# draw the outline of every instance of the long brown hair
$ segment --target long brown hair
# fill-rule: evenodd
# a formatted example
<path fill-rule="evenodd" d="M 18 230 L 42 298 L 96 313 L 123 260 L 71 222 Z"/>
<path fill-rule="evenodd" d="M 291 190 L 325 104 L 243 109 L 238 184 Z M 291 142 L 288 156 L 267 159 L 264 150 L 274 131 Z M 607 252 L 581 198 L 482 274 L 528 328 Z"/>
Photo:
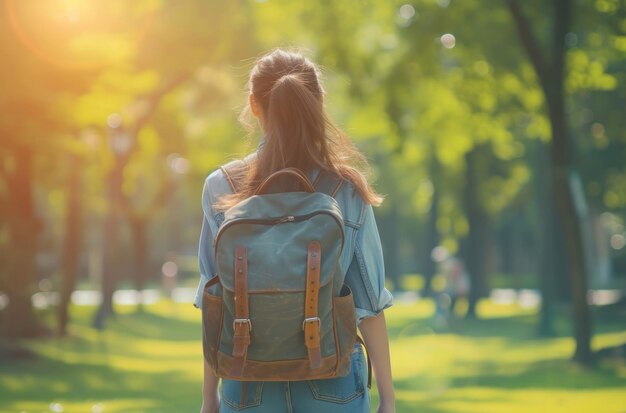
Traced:
<path fill-rule="evenodd" d="M 221 197 L 213 208 L 222 211 L 251 196 L 266 177 L 278 170 L 288 167 L 294 167 L 306 172 L 315 168 L 328 171 L 352 182 L 364 202 L 377 206 L 381 204 L 383 198 L 372 189 L 366 180 L 367 160 L 346 135 L 330 121 L 324 110 L 323 99 L 324 91 L 320 82 L 320 73 L 315 65 L 300 53 L 277 49 L 260 58 L 251 71 L 249 81 L 250 91 L 258 105 L 261 112 L 262 127 L 265 133 L 265 141 L 263 146 L 251 160 L 240 184 L 241 189 L 238 193 Z M 247 106 L 245 111 L 251 110 Z"/>

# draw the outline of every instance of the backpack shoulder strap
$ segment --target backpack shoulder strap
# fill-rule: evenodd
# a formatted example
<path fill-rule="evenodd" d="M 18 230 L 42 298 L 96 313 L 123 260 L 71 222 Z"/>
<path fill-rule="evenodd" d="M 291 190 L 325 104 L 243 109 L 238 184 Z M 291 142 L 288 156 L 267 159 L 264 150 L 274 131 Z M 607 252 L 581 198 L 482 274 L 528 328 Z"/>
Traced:
<path fill-rule="evenodd" d="M 242 179 L 248 167 L 248 163 L 247 163 L 246 159 L 239 159 L 231 161 L 224 165 L 220 167 L 227 180 L 232 192 L 237 194 L 241 189 L 242 183 Z"/>
<path fill-rule="evenodd" d="M 231 161 L 221 166 L 220 168 L 224 174 L 233 193 L 238 193 L 241 189 L 242 183 L 242 179 L 248 167 L 249 156 L 244 159 L 239 159 Z M 313 182 L 314 187 L 317 192 L 321 192 L 334 197 L 343 185 L 344 179 L 328 171 L 321 170 Z"/>
<path fill-rule="evenodd" d="M 316 191 L 324 193 L 332 197 L 336 197 L 335 196 L 343 184 L 344 183 L 344 179 L 336 175 L 329 172 L 330 171 L 321 170 L 318 175 L 313 182 L 313 186 L 315 187 Z"/>

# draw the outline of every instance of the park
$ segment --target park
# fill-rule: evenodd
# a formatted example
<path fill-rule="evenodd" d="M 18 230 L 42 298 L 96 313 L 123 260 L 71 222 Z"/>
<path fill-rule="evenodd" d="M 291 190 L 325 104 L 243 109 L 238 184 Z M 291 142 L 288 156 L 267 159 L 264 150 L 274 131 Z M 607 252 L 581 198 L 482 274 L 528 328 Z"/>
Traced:
<path fill-rule="evenodd" d="M 151 0 L 94 2 L 86 0 L 0 0 L 0 261 L 0 413 L 79 412 L 103 413 L 198 412 L 202 403 L 203 367 L 202 316 L 193 303 L 200 280 L 198 249 L 203 218 L 203 186 L 208 175 L 227 162 L 254 152 L 263 136 L 259 121 L 246 115 L 249 73 L 259 57 L 277 48 L 298 51 L 319 65 L 325 111 L 367 159 L 370 183 L 385 200 L 373 210 L 384 257 L 384 286 L 393 294 L 393 305 L 384 311 L 388 329 L 396 411 L 404 413 L 626 412 L 626 5 L 621 0 L 480 1 L 476 0 L 342 1 L 297 2 L 284 0 Z M 372 413 L 379 399 L 375 376 L 371 392 Z"/>

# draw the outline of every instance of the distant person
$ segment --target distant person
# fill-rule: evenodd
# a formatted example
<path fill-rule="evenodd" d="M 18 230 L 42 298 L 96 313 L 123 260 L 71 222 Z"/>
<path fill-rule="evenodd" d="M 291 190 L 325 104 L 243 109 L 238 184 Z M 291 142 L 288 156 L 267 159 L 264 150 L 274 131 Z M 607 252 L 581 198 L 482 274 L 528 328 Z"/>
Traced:
<path fill-rule="evenodd" d="M 321 257 L 337 254 L 338 260 L 327 264 L 339 269 L 335 273 L 351 289 L 354 300 L 350 305 L 351 319 L 344 319 L 345 326 L 353 329 L 356 322 L 363 337 L 376 379 L 380 401 L 377 413 L 395 413 L 395 398 L 392 382 L 387 328 L 383 311 L 392 304 L 392 296 L 385 288 L 382 249 L 372 207 L 381 203 L 381 197 L 373 191 L 357 164 L 364 165 L 364 159 L 350 140 L 329 121 L 324 110 L 324 94 L 317 66 L 299 53 L 276 50 L 259 59 L 250 73 L 249 109 L 260 125 L 264 136 L 255 152 L 233 166 L 232 162 L 210 174 L 205 182 L 202 200 L 204 215 L 199 252 L 201 279 L 195 304 L 198 308 L 207 304 L 208 296 L 218 309 L 227 302 L 226 292 L 231 278 L 235 279 L 235 290 L 244 291 L 264 278 L 270 283 L 268 288 L 252 295 L 232 293 L 237 298 L 234 312 L 243 313 L 214 331 L 204 324 L 205 336 L 215 337 L 225 331 L 230 337 L 219 336 L 216 341 L 236 336 L 226 353 L 205 348 L 203 400 L 202 413 L 245 411 L 251 413 L 370 413 L 367 364 L 361 344 L 349 345 L 347 363 L 350 373 L 335 377 L 287 381 L 281 377 L 312 374 L 321 363 L 314 343 L 321 334 L 324 341 L 333 334 L 331 325 L 319 320 L 329 316 L 307 317 L 297 323 L 292 336 L 304 358 L 283 360 L 283 367 L 277 365 L 274 380 L 251 381 L 232 378 L 264 373 L 264 363 L 248 353 L 263 354 L 273 349 L 253 347 L 261 337 L 272 337 L 258 325 L 271 324 L 276 334 L 276 347 L 291 338 L 278 335 L 284 323 L 301 310 L 304 304 L 292 311 L 288 301 L 275 310 L 276 321 L 264 324 L 259 314 L 268 307 L 252 304 L 260 294 L 276 295 L 281 286 L 270 285 L 286 275 L 307 273 L 317 271 L 314 261 L 319 255 L 306 249 L 288 256 L 281 251 L 294 251 L 294 247 L 276 235 L 281 231 L 287 238 L 308 236 L 308 232 L 285 233 L 290 228 L 301 228 L 312 215 L 284 215 L 274 219 L 240 220 L 241 229 L 231 237 L 253 237 L 255 233 L 242 225 L 246 223 L 267 235 L 260 249 L 273 245 L 273 253 L 260 254 L 239 243 L 233 243 L 234 255 L 228 249 L 216 260 L 214 245 L 219 249 L 227 231 L 233 231 L 237 224 L 229 212 L 261 199 L 276 200 L 266 208 L 303 196 L 302 188 L 313 189 L 310 199 L 338 206 L 344 222 L 335 224 L 326 217 L 309 231 L 315 233 L 337 225 L 344 240 L 342 249 L 321 251 Z M 301 191 L 272 193 L 266 199 L 263 182 L 277 174 L 301 183 Z M 290 258 L 293 266 L 269 272 L 264 266 Z M 330 196 L 321 196 L 319 186 L 329 177 L 337 184 L 330 185 Z M 233 266 L 227 274 L 218 273 L 218 266 Z M 220 314 L 207 314 L 207 306 L 202 316 L 206 318 L 224 317 Z M 285 371 L 284 365 L 299 365 L 298 369 Z M 323 245 L 334 242 L 332 237 L 318 241 Z M 218 374 L 222 378 L 221 393 L 218 393 Z M 302 207 L 315 208 L 317 204 L 302 203 Z M 329 301 L 320 296 L 319 307 Z M 311 257 L 313 265 L 301 260 Z M 305 311 L 318 311 L 313 305 Z M 333 352 L 334 346 L 324 350 Z M 306 282 L 301 274 L 301 285 Z M 224 372 L 233 372 L 230 378 Z"/>
<path fill-rule="evenodd" d="M 444 286 L 437 300 L 438 314 L 441 314 L 447 318 L 454 316 L 455 308 L 459 298 L 468 298 L 470 290 L 470 279 L 462 260 L 450 254 L 448 250 L 442 246 L 438 246 L 433 250 L 432 255 L 433 260 L 438 263 L 438 273 L 443 276 Z"/>

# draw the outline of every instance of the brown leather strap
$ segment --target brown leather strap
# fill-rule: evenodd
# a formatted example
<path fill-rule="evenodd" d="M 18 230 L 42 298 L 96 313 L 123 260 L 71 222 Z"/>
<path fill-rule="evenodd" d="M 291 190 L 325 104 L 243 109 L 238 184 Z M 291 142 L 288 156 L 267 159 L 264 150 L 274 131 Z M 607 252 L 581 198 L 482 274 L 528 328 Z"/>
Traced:
<path fill-rule="evenodd" d="M 288 167 L 289 168 L 284 168 L 273 173 L 263 181 L 259 187 L 255 190 L 255 195 L 261 195 L 266 193 L 273 182 L 280 177 L 285 176 L 289 176 L 293 178 L 300 183 L 303 189 L 307 192 L 315 192 L 315 189 L 312 185 L 308 178 L 303 172 L 296 168 Z"/>
<path fill-rule="evenodd" d="M 249 166 L 248 163 L 250 158 L 249 156 L 242 160 L 235 160 L 228 163 L 220 167 L 228 183 L 232 193 L 237 193 L 241 191 L 242 187 L 242 182 L 246 172 Z"/>
<path fill-rule="evenodd" d="M 206 283 L 204 288 L 205 290 L 205 291 L 210 287 L 218 283 L 219 281 L 219 276 L 217 275 L 215 275 Z"/>
<path fill-rule="evenodd" d="M 250 165 L 256 156 L 256 152 L 254 152 L 242 159 L 236 159 L 227 163 L 227 164 L 220 166 L 220 168 L 224 174 L 224 175 L 232 193 L 235 194 L 241 191 L 243 186 L 243 181 Z"/>
<path fill-rule="evenodd" d="M 320 171 L 317 175 L 312 183 L 312 184 L 316 190 L 316 191 L 320 191 L 320 189 L 318 187 L 319 182 L 323 175 L 324 175 L 324 171 Z"/>
<path fill-rule="evenodd" d="M 343 184 L 343 180 L 340 180 L 339 182 L 334 189 L 331 194 L 332 195 L 330 196 L 334 198 L 339 190 L 341 188 Z"/>
<path fill-rule="evenodd" d="M 306 281 L 305 304 L 305 318 L 303 322 L 304 338 L 307 350 L 311 368 L 316 369 L 320 367 L 321 363 L 320 333 L 321 323 L 318 312 L 318 300 L 320 284 L 321 248 L 319 241 L 311 241 L 308 246 Z"/>
<path fill-rule="evenodd" d="M 337 193 L 343 184 L 344 180 L 329 171 L 321 170 L 314 181 L 314 186 L 316 191 L 324 193 L 331 196 L 331 197 L 335 197 Z"/>
<path fill-rule="evenodd" d="M 242 246 L 237 246 L 235 250 L 234 265 L 235 309 L 235 318 L 233 322 L 234 335 L 233 338 L 233 348 L 232 355 L 234 360 L 231 372 L 232 376 L 241 376 L 243 372 L 244 366 L 246 360 L 248 347 L 250 343 L 250 335 L 252 328 L 251 322 L 249 316 L 247 279 L 247 255 L 246 248 Z"/>
<path fill-rule="evenodd" d="M 221 166 L 220 168 L 226 178 L 230 188 L 233 193 L 237 193 L 237 187 L 234 180 L 230 173 L 228 168 L 225 166 Z"/>

